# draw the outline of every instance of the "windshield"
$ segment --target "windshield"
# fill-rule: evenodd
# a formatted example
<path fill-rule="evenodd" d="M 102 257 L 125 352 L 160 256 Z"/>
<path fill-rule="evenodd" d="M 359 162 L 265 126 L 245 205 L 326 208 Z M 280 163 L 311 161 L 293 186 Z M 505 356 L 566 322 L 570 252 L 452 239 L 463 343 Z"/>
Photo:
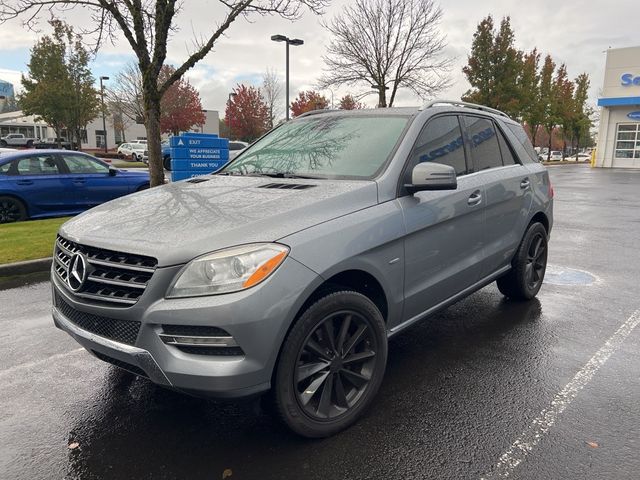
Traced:
<path fill-rule="evenodd" d="M 229 164 L 221 173 L 247 175 L 280 175 L 342 178 L 371 178 L 381 169 L 395 146 L 410 117 L 400 116 L 368 116 L 329 116 L 304 118 L 282 125 L 251 146 L 236 160 Z"/>

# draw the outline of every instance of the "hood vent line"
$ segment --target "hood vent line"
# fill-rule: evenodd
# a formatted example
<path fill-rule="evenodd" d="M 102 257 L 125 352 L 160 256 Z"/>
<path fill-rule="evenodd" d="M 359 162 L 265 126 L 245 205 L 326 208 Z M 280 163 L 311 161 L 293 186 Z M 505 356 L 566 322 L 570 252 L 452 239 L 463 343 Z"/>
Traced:
<path fill-rule="evenodd" d="M 277 189 L 290 190 L 302 190 L 315 187 L 317 185 L 305 184 L 301 184 L 279 183 L 271 183 L 262 185 L 255 188 Z"/>

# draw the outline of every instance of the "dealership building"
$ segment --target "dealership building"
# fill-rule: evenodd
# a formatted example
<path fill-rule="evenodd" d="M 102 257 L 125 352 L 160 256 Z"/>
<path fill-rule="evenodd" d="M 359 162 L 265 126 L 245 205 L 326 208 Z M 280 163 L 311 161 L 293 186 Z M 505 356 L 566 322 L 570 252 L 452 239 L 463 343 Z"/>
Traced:
<path fill-rule="evenodd" d="M 640 169 L 640 47 L 633 47 L 607 50 L 606 66 L 601 96 L 598 100 L 598 105 L 601 109 L 596 158 L 596 167 L 633 168 Z"/>

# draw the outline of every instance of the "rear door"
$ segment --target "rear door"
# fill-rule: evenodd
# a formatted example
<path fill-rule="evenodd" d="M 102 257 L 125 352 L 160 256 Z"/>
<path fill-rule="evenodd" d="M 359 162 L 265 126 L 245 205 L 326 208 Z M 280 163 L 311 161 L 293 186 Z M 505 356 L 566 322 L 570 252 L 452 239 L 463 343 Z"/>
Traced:
<path fill-rule="evenodd" d="M 36 154 L 20 158 L 14 161 L 9 171 L 8 180 L 15 189 L 29 204 L 29 216 L 55 212 L 66 212 L 73 211 L 73 196 L 65 187 L 59 161 L 55 154 Z"/>
<path fill-rule="evenodd" d="M 82 209 L 90 208 L 130 193 L 130 186 L 123 177 L 109 175 L 109 166 L 89 156 L 71 153 L 65 153 L 60 155 L 67 169 L 67 179 L 74 193 L 76 205 Z"/>
<path fill-rule="evenodd" d="M 452 114 L 434 117 L 429 120 L 417 140 L 409 159 L 405 173 L 404 183 L 409 183 L 413 167 L 420 162 L 430 161 L 453 166 L 457 173 L 458 189 L 442 191 L 422 191 L 412 195 L 406 194 L 398 198 L 403 212 L 407 233 L 405 240 L 405 301 L 404 320 L 409 321 L 479 281 L 483 256 L 484 192 L 481 181 L 472 172 L 472 168 L 466 157 L 462 132 L 458 116 Z"/>
<path fill-rule="evenodd" d="M 482 276 L 487 276 L 509 264 L 523 236 L 532 202 L 532 193 L 530 173 L 527 168 L 523 166 L 500 128 L 492 118 L 473 115 L 464 115 L 464 121 L 469 135 L 469 146 L 476 171 L 484 186 L 486 199 L 485 255 Z"/>

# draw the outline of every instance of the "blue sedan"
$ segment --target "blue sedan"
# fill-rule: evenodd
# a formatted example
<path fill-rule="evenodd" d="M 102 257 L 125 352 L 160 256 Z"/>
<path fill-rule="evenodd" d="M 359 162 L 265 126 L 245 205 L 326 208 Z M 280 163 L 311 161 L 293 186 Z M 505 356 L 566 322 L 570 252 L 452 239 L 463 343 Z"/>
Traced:
<path fill-rule="evenodd" d="M 149 174 L 145 171 L 130 171 L 117 169 L 90 155 L 66 150 L 25 150 L 13 152 L 0 152 L 0 223 L 14 222 L 31 218 L 42 218 L 77 214 L 88 209 L 108 201 L 149 187 Z"/>

